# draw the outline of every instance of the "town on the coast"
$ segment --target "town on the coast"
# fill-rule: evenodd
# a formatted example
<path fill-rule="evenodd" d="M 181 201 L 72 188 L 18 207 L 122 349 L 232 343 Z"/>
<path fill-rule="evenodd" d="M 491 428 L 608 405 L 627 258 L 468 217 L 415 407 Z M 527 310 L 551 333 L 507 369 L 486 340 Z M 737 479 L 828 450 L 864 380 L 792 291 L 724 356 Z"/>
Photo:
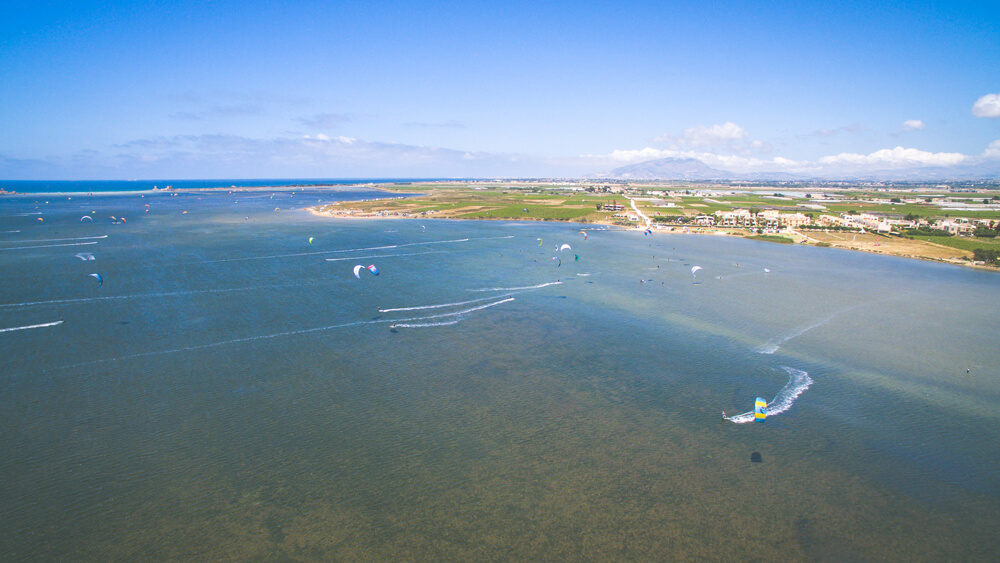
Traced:
<path fill-rule="evenodd" d="M 773 242 L 843 248 L 984 267 L 1000 267 L 1000 181 L 978 181 L 943 183 L 836 182 L 796 183 L 609 181 L 538 181 L 514 180 L 510 181 L 452 181 L 380 184 L 376 187 L 395 194 L 363 202 L 345 202 L 313 208 L 316 214 L 360 218 L 427 217 L 464 219 L 549 220 L 599 224 L 654 232 L 740 236 Z"/>

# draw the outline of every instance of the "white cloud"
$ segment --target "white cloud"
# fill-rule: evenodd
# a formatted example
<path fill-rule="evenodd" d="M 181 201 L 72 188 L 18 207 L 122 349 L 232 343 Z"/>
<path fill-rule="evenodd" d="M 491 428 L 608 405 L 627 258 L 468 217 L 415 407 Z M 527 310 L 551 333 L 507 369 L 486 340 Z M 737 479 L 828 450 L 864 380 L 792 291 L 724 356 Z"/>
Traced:
<path fill-rule="evenodd" d="M 802 166 L 799 162 L 780 157 L 776 157 L 772 159 L 762 159 L 738 155 L 721 155 L 713 153 L 689 150 L 685 151 L 664 150 L 647 147 L 642 149 L 630 150 L 616 150 L 607 155 L 588 155 L 581 158 L 610 167 L 615 167 L 664 158 L 690 158 L 699 160 L 709 166 L 729 170 L 741 172 L 768 170 L 786 170 Z"/>
<path fill-rule="evenodd" d="M 843 153 L 812 160 L 794 160 L 780 156 L 765 157 L 743 153 L 718 153 L 703 149 L 641 148 L 594 155 L 560 157 L 463 151 L 444 148 L 369 141 L 351 137 L 320 134 L 257 139 L 233 135 L 184 135 L 135 140 L 113 146 L 115 152 L 96 152 L 78 155 L 75 161 L 56 157 L 36 162 L 15 159 L 8 155 L 0 155 L 0 174 L 51 178 L 62 174 L 70 177 L 85 168 L 92 177 L 165 177 L 183 170 L 186 177 L 221 177 L 242 175 L 264 177 L 578 177 L 645 161 L 671 157 L 698 159 L 713 168 L 738 173 L 786 172 L 811 177 L 841 177 L 888 170 L 901 172 L 930 167 L 989 164 L 993 166 L 1000 162 L 1000 140 L 994 141 L 980 154 L 970 156 L 958 153 L 933 152 L 901 147 L 876 151 L 868 154 Z"/>
<path fill-rule="evenodd" d="M 772 149 L 771 145 L 764 141 L 756 139 L 749 139 L 749 132 L 738 124 L 731 122 L 709 126 L 700 125 L 686 129 L 678 136 L 667 134 L 651 139 L 651 142 L 664 144 L 666 150 L 679 151 L 696 149 L 711 150 L 716 152 L 720 150 L 745 155 L 770 153 Z"/>
<path fill-rule="evenodd" d="M 979 98 L 972 107 L 972 114 L 978 117 L 984 117 L 995 118 L 1000 117 L 1000 94 L 988 94 Z"/>
<path fill-rule="evenodd" d="M 693 147 L 706 146 L 720 146 L 736 140 L 743 139 L 748 136 L 748 132 L 742 127 L 732 122 L 727 122 L 721 125 L 714 125 L 710 127 L 698 126 L 684 130 L 684 139 L 687 140 L 689 145 Z"/>
<path fill-rule="evenodd" d="M 838 155 L 822 157 L 818 161 L 823 164 L 841 164 L 861 166 L 876 166 L 894 168 L 932 166 L 953 166 L 965 162 L 969 157 L 959 153 L 933 153 L 916 149 L 908 149 L 898 146 L 893 149 L 884 149 L 865 155 L 853 153 L 842 153 Z"/>
<path fill-rule="evenodd" d="M 597 165 L 603 165 L 610 169 L 625 165 L 664 158 L 691 158 L 699 160 L 712 168 L 739 173 L 762 172 L 785 172 L 798 174 L 836 177 L 841 174 L 863 173 L 867 171 L 917 169 L 929 167 L 946 167 L 974 163 L 982 159 L 1000 159 L 1000 140 L 992 142 L 979 158 L 958 153 L 930 152 L 917 149 L 899 147 L 876 151 L 869 154 L 844 153 L 822 157 L 815 161 L 794 160 L 779 156 L 764 159 L 745 155 L 727 155 L 701 151 L 688 150 L 684 151 L 662 150 L 648 147 L 635 150 L 617 150 L 607 155 L 589 155 L 585 157 Z"/>
<path fill-rule="evenodd" d="M 724 146 L 747 137 L 748 133 L 746 129 L 732 122 L 728 122 L 708 127 L 700 125 L 684 130 L 682 135 L 678 137 L 667 134 L 652 139 L 652 142 L 667 143 L 676 147 L 703 147 Z"/>
<path fill-rule="evenodd" d="M 634 163 L 663 158 L 677 157 L 682 153 L 672 150 L 663 150 L 647 147 L 639 150 L 616 150 L 606 157 L 613 161 L 624 163 Z M 604 155 L 593 156 L 595 155 L 588 155 L 584 158 L 600 158 Z"/>
<path fill-rule="evenodd" d="M 1000 140 L 996 140 L 992 142 L 982 154 L 981 156 L 986 159 L 1000 159 Z"/>
<path fill-rule="evenodd" d="M 924 122 L 920 120 L 911 120 L 904 121 L 902 128 L 904 131 L 923 130 L 925 126 Z"/>
<path fill-rule="evenodd" d="M 867 131 L 868 129 L 864 124 L 855 124 L 853 125 L 844 126 L 833 129 L 822 129 L 812 132 L 809 136 L 822 138 L 835 136 L 841 133 L 848 133 L 852 134 Z"/>
<path fill-rule="evenodd" d="M 320 113 L 309 116 L 296 118 L 295 120 L 309 128 L 318 129 L 329 129 L 336 128 L 351 121 L 351 117 L 346 114 L 324 113 Z"/>
<path fill-rule="evenodd" d="M 114 154 L 95 155 L 90 160 L 95 168 L 103 168 L 105 175 L 140 177 L 165 177 L 169 171 L 185 170 L 189 177 L 219 177 L 244 175 L 260 177 L 483 177 L 500 176 L 547 177 L 560 175 L 577 176 L 591 172 L 593 164 L 580 159 L 564 159 L 456 150 L 443 148 L 368 141 L 351 137 L 320 134 L 258 139 L 232 135 L 186 135 L 163 139 L 134 141 L 118 146 L 127 150 Z M 19 166 L 17 162 L 0 160 L 0 174 L 7 168 Z"/>
<path fill-rule="evenodd" d="M 465 129 L 466 125 L 462 122 L 455 120 L 450 120 L 443 122 L 407 122 L 402 124 L 407 127 L 427 129 Z"/>

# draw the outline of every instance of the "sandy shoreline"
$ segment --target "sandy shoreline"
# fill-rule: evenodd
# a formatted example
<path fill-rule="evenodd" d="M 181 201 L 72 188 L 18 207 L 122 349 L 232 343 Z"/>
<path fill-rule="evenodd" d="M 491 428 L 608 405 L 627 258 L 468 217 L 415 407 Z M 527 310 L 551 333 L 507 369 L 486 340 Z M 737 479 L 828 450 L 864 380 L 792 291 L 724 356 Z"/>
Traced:
<path fill-rule="evenodd" d="M 994 267 L 971 263 L 971 252 L 932 243 L 896 237 L 887 237 L 869 233 L 861 234 L 834 231 L 830 232 L 815 230 L 791 230 L 777 235 L 792 239 L 794 243 L 874 253 L 906 258 L 932 261 L 996 271 Z M 333 205 L 306 207 L 308 212 L 316 216 L 344 219 L 375 219 L 380 220 L 403 219 L 455 219 L 446 213 L 415 213 L 391 211 L 370 211 L 354 208 L 332 209 Z M 749 237 L 749 232 L 730 228 L 670 226 L 658 225 L 646 218 L 650 225 L 649 230 L 653 234 L 682 234 Z M 596 225 L 641 231 L 648 230 L 643 221 L 631 227 L 611 221 L 591 221 L 580 225 Z M 497 220 L 531 222 L 542 219 L 516 219 L 504 218 L 488 219 L 480 218 L 464 220 Z M 367 200 L 371 202 L 383 200 Z M 465 213 L 470 209 L 464 208 Z"/>

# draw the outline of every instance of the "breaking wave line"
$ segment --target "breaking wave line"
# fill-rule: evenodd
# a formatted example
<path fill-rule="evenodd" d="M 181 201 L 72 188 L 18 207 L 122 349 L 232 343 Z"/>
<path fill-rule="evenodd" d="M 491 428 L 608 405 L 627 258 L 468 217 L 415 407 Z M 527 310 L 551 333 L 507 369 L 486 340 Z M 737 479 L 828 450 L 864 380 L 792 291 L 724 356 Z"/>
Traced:
<path fill-rule="evenodd" d="M 55 326 L 63 323 L 63 320 L 48 323 L 32 325 L 25 326 L 0 329 L 0 333 L 14 331 L 30 329 L 46 327 Z"/>
<path fill-rule="evenodd" d="M 789 410 L 795 401 L 803 392 L 809 388 L 813 381 L 807 372 L 786 366 L 781 366 L 789 375 L 789 381 L 767 405 L 767 419 Z M 750 411 L 727 418 L 731 422 L 741 424 L 754 421 L 754 412 Z"/>

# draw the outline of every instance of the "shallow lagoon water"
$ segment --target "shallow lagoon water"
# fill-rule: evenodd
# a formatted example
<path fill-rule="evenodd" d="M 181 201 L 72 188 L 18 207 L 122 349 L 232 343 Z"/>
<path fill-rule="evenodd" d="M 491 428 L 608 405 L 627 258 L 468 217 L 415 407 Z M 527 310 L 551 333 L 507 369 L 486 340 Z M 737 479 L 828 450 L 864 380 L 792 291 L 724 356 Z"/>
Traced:
<path fill-rule="evenodd" d="M 7 560 L 74 559 L 606 560 L 611 559 L 990 559 L 1000 550 L 1000 430 L 999 277 L 996 273 L 854 252 L 694 235 L 654 235 L 561 223 L 431 220 L 341 220 L 311 216 L 301 207 L 331 200 L 373 198 L 375 193 L 343 188 L 269 191 L 6 196 L 0 199 L 0 330 L 0 343 L 3 392 L 0 396 L 0 556 Z M 760 425 L 723 422 L 720 415 L 749 412 L 755 397 L 780 398 L 784 389 L 787 409 Z M 381 275 L 352 275 L 356 265 L 376 264 Z"/>

